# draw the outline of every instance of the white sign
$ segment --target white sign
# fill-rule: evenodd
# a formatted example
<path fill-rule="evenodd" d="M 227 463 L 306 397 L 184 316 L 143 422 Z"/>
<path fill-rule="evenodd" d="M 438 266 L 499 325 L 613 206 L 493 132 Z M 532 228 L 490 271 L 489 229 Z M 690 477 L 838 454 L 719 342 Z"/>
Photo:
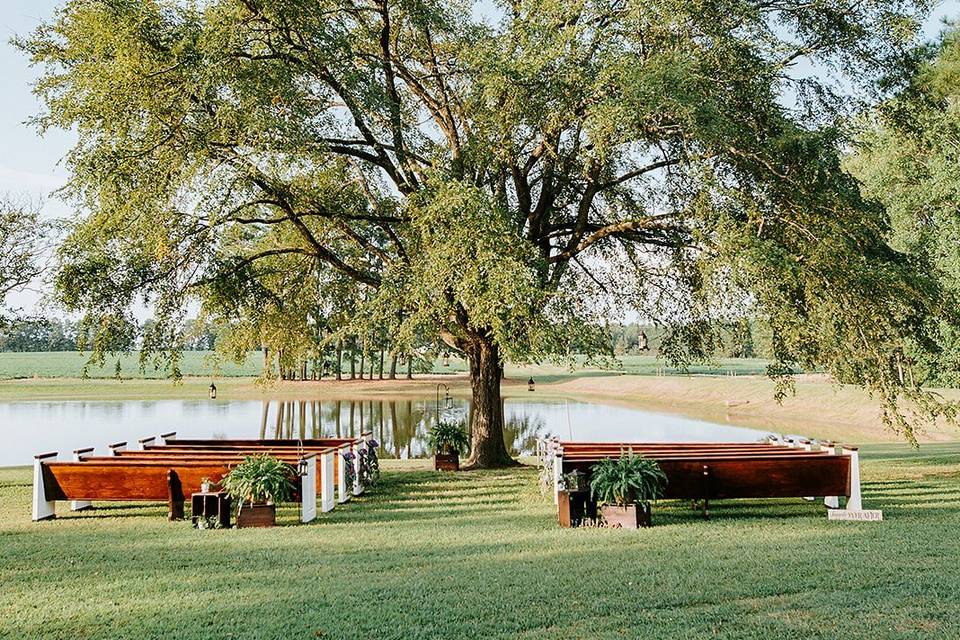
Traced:
<path fill-rule="evenodd" d="M 882 510 L 856 510 L 832 509 L 828 511 L 828 519 L 832 521 L 883 521 Z"/>

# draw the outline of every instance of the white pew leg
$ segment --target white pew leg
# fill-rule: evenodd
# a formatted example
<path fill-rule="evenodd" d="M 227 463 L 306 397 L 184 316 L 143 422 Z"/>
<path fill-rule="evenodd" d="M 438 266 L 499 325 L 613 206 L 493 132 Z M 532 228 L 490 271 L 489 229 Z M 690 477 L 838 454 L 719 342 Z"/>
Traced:
<path fill-rule="evenodd" d="M 323 453 L 320 460 L 321 470 L 321 512 L 325 513 L 331 511 L 335 506 L 334 483 L 333 477 L 334 471 L 334 452 Z"/>
<path fill-rule="evenodd" d="M 43 469 L 43 459 L 56 459 L 56 453 L 42 457 L 35 457 L 34 461 L 33 480 L 32 509 L 32 520 L 35 521 L 50 519 L 55 517 L 55 501 L 47 500 Z"/>
<path fill-rule="evenodd" d="M 305 460 L 306 464 L 303 476 L 301 480 L 301 522 L 305 523 L 313 521 L 317 515 L 317 461 L 316 456 L 311 456 Z"/>

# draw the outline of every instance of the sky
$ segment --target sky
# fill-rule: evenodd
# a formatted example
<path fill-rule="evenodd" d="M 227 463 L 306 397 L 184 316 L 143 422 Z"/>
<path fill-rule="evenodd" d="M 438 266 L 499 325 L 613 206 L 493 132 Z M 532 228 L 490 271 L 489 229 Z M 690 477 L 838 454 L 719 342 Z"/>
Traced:
<path fill-rule="evenodd" d="M 71 207 L 54 196 L 53 192 L 66 181 L 67 175 L 61 161 L 75 139 L 71 132 L 51 131 L 41 137 L 26 121 L 40 111 L 39 104 L 31 92 L 31 85 L 38 75 L 38 70 L 30 67 L 27 58 L 9 43 L 10 38 L 29 33 L 52 15 L 54 10 L 64 0 L 0 0 L 0 196 L 5 195 L 41 203 L 43 215 L 50 217 L 69 217 L 72 213 Z M 960 0 L 947 0 L 937 6 L 923 28 L 924 38 L 931 39 L 938 34 L 944 17 L 960 18 Z M 29 291 L 15 294 L 7 302 L 26 311 L 32 311 L 40 295 L 38 286 Z"/>

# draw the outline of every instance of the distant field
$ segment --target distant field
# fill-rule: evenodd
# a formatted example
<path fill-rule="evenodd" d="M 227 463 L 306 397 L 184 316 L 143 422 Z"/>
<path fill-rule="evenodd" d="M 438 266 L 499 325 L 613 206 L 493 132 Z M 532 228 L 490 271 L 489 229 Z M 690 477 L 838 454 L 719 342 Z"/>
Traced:
<path fill-rule="evenodd" d="M 90 355 L 76 352 L 2 352 L 0 356 L 0 379 L 43 377 L 81 377 Z M 219 362 L 210 351 L 184 352 L 180 366 L 182 373 L 187 376 L 239 377 L 260 375 L 262 362 L 259 352 L 251 352 L 242 365 L 231 362 Z M 168 373 L 148 366 L 145 371 L 140 372 L 139 353 L 109 357 L 103 367 L 91 367 L 88 375 L 93 378 L 113 378 L 116 374 L 116 362 L 120 362 L 122 378 L 137 378 L 160 379 L 168 377 Z"/>
<path fill-rule="evenodd" d="M 0 379 L 33 378 L 80 378 L 90 355 L 76 352 L 2 352 L 0 356 Z M 180 366 L 183 375 L 205 377 L 249 377 L 261 374 L 262 362 L 260 352 L 251 352 L 242 364 L 222 360 L 210 351 L 184 352 Z M 675 375 L 684 373 L 677 369 L 665 366 L 653 356 L 624 356 L 606 366 L 581 366 L 574 369 L 581 372 L 606 370 L 638 375 Z M 103 367 L 91 367 L 87 374 L 92 378 L 112 378 L 116 376 L 116 363 L 120 362 L 120 375 L 124 378 L 164 379 L 168 377 L 168 372 L 149 366 L 141 373 L 138 353 L 107 358 Z M 768 361 L 757 359 L 722 359 L 713 364 L 690 367 L 688 374 L 724 375 L 732 372 L 739 375 L 764 374 Z M 508 367 L 507 375 L 561 376 L 573 372 L 569 367 L 545 365 L 533 367 Z M 445 367 L 440 359 L 434 364 L 433 373 L 446 373 L 465 372 L 468 368 L 463 360 L 451 358 Z M 344 369 L 348 370 L 349 366 L 345 361 Z"/>

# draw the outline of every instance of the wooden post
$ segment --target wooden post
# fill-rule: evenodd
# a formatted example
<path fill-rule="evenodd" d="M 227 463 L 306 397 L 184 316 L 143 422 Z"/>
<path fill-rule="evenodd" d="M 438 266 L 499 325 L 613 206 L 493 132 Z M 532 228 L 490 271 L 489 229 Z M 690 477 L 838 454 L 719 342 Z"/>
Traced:
<path fill-rule="evenodd" d="M 184 497 L 181 482 L 175 470 L 169 469 L 167 473 L 168 497 L 168 518 L 170 521 L 181 520 L 184 518 Z"/>
<path fill-rule="evenodd" d="M 33 484 L 32 499 L 32 521 L 38 521 L 55 518 L 55 501 L 48 500 L 46 496 L 46 473 L 43 465 L 45 460 L 56 459 L 58 452 L 50 452 L 34 456 Z"/>
<path fill-rule="evenodd" d="M 70 504 L 70 509 L 73 511 L 80 511 L 90 509 L 92 508 L 92 502 L 88 501 L 73 500 Z M 88 454 L 94 451 L 93 446 L 88 448 L 74 450 L 73 454 L 74 454 L 73 458 L 76 463 L 82 461 L 84 455 Z"/>
<path fill-rule="evenodd" d="M 709 489 L 710 473 L 709 466 L 703 464 L 702 477 L 703 486 L 702 490 L 703 494 L 703 516 L 704 520 L 709 520 Z"/>

